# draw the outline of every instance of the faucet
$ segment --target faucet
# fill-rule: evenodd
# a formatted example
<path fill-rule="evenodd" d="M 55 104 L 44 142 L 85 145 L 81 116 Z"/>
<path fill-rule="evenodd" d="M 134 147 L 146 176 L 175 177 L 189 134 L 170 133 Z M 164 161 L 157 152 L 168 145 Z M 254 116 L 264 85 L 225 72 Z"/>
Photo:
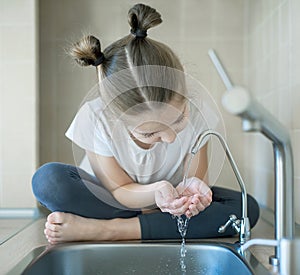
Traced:
<path fill-rule="evenodd" d="M 208 53 L 220 76 L 225 85 L 228 92 L 223 95 L 222 101 L 223 105 L 229 112 L 242 118 L 242 127 L 245 132 L 260 132 L 273 143 L 275 183 L 275 204 L 274 208 L 275 214 L 275 238 L 278 243 L 283 239 L 293 239 L 295 228 L 293 189 L 294 189 L 293 176 L 293 159 L 291 143 L 288 130 L 261 105 L 257 101 L 250 97 L 249 93 L 244 88 L 233 86 L 231 81 L 225 71 L 214 50 L 210 49 Z M 276 246 L 275 251 L 275 255 L 270 257 L 270 264 L 275 265 L 279 265 L 280 253 L 280 246 Z"/>
<path fill-rule="evenodd" d="M 225 232 L 226 228 L 230 225 L 239 233 L 239 241 L 241 245 L 247 242 L 250 238 L 251 233 L 250 232 L 250 225 L 247 212 L 247 194 L 244 182 L 240 174 L 236 164 L 225 140 L 218 132 L 211 130 L 207 130 L 199 135 L 193 147 L 192 146 L 191 154 L 194 155 L 198 152 L 203 141 L 207 136 L 212 135 L 217 137 L 221 144 L 224 150 L 232 168 L 241 189 L 242 201 L 242 217 L 239 221 L 235 215 L 230 215 L 229 219 L 225 225 L 220 226 L 218 232 L 221 233 Z"/>
<path fill-rule="evenodd" d="M 246 256 L 246 250 L 250 247 L 254 245 L 273 246 L 280 247 L 280 265 L 278 270 L 280 275 L 300 274 L 300 263 L 298 258 L 300 251 L 300 239 L 288 239 L 284 238 L 279 241 L 272 239 L 253 239 L 242 245 L 238 248 L 239 252 L 242 256 Z"/>

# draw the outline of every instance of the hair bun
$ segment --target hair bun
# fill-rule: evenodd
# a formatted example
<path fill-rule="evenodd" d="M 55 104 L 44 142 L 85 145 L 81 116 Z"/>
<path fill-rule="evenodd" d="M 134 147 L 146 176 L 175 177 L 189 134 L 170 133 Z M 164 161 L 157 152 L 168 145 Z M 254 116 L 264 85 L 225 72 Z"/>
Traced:
<path fill-rule="evenodd" d="M 128 21 L 131 27 L 131 33 L 132 33 L 138 37 L 142 38 L 147 36 L 147 30 L 150 28 L 160 24 L 162 21 L 161 16 L 155 9 L 143 4 L 136 4 L 129 10 L 128 15 Z"/>
<path fill-rule="evenodd" d="M 104 60 L 104 56 L 102 52 L 101 51 L 101 47 L 99 39 L 91 35 L 83 37 L 79 42 L 78 42 L 74 44 L 73 45 L 70 50 L 69 53 L 75 60 L 77 63 L 83 66 L 87 66 L 91 65 L 96 66 L 100 65 Z"/>

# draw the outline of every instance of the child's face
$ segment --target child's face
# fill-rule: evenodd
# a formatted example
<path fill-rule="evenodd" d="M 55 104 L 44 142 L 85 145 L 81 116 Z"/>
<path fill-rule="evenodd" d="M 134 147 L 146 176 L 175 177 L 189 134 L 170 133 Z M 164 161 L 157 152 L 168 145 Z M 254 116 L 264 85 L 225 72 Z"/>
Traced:
<path fill-rule="evenodd" d="M 189 107 L 187 102 L 172 101 L 168 103 L 158 104 L 158 106 L 154 106 L 153 110 L 144 112 L 132 119 L 130 124 L 129 129 L 134 138 L 143 143 L 148 144 L 153 144 L 157 142 L 163 142 L 172 143 L 176 138 L 177 134 L 185 128 L 187 124 L 189 113 Z"/>

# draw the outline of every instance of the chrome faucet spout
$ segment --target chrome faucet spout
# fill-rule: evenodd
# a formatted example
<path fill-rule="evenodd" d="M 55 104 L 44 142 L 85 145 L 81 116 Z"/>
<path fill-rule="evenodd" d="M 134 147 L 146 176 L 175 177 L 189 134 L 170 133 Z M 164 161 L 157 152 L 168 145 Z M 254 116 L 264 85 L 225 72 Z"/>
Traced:
<path fill-rule="evenodd" d="M 294 214 L 294 205 L 293 190 L 294 186 L 293 177 L 293 161 L 292 148 L 288 130 L 271 114 L 261 105 L 254 99 L 250 95 L 245 89 L 233 85 L 230 80 L 213 50 L 209 50 L 209 55 L 226 87 L 228 92 L 224 93 L 222 100 L 223 105 L 231 114 L 242 117 L 242 122 L 243 130 L 247 132 L 253 131 L 260 132 L 272 142 L 273 146 L 274 157 L 275 191 L 275 237 L 277 241 L 285 238 L 292 239 L 294 238 L 295 219 Z M 275 257 L 270 258 L 270 263 L 274 265 L 279 265 L 280 249 L 278 245 L 275 251 Z"/>
<path fill-rule="evenodd" d="M 197 140 L 192 148 L 191 153 L 194 155 L 198 152 L 201 146 L 201 145 L 207 136 L 212 135 L 218 138 L 225 152 L 230 164 L 239 184 L 240 190 L 241 188 L 242 202 L 242 217 L 240 222 L 239 225 L 240 243 L 242 244 L 249 240 L 250 238 L 250 225 L 248 217 L 247 208 L 247 193 L 246 189 L 245 184 L 241 176 L 236 164 L 229 148 L 224 138 L 217 132 L 213 130 L 206 130 L 198 136 Z M 236 223 L 233 223 L 234 226 L 236 226 Z M 220 232 L 222 232 L 222 229 L 220 229 Z M 224 229 L 226 228 L 225 226 Z"/>

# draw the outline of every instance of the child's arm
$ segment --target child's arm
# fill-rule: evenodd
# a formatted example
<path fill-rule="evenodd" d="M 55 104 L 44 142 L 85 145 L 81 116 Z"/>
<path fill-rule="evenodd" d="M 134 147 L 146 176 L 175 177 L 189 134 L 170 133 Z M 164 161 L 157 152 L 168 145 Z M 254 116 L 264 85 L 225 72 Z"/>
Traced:
<path fill-rule="evenodd" d="M 114 157 L 107 157 L 96 154 L 92 152 L 86 151 L 89 160 L 92 168 L 96 176 L 120 203 L 129 208 L 143 208 L 155 205 L 155 191 L 161 189 L 165 194 L 167 189 L 173 189 L 177 193 L 175 188 L 167 181 L 161 181 L 150 184 L 143 185 L 133 182 L 126 172 L 121 168 Z M 177 211 L 183 213 L 185 212 L 183 208 L 187 209 L 189 205 L 184 205 L 187 200 L 186 197 L 174 199 L 178 196 L 174 193 L 174 198 L 168 206 L 169 206 L 170 211 L 174 210 L 173 213 Z"/>

